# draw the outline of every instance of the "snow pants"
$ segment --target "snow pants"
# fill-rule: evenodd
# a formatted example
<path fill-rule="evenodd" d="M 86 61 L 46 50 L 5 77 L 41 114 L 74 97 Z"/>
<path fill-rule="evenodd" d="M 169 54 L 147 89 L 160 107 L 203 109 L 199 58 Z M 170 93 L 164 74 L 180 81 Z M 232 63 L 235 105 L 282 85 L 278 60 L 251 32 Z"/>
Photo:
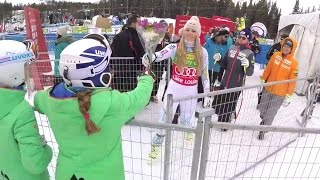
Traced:
<path fill-rule="evenodd" d="M 167 107 L 167 96 L 168 94 L 172 94 L 174 99 L 181 97 L 188 96 L 190 96 L 198 94 L 197 85 L 191 86 L 186 86 L 179 84 L 176 82 L 172 80 L 170 80 L 168 84 L 168 87 L 164 97 L 163 103 L 163 107 L 161 110 L 160 114 L 160 118 L 159 122 L 166 123 L 167 119 L 167 111 L 166 113 Z M 190 99 L 192 100 L 187 100 L 173 103 L 172 117 L 170 117 L 170 124 L 172 120 L 178 106 L 179 104 L 180 110 L 180 115 L 178 123 L 181 124 L 191 126 L 194 124 L 193 120 L 193 116 L 195 112 L 197 104 L 197 99 Z"/>
<path fill-rule="evenodd" d="M 285 97 L 275 95 L 270 93 L 265 90 L 263 90 L 260 104 L 259 103 L 260 116 L 262 119 L 261 125 L 271 125 L 278 111 L 282 105 L 284 100 L 285 100 Z"/>

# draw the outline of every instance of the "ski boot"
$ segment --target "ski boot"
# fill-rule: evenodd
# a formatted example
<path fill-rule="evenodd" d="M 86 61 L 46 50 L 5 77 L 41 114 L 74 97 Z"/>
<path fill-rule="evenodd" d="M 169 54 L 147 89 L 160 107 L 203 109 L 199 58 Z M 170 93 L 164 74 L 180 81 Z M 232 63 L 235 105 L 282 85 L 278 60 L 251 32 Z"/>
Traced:
<path fill-rule="evenodd" d="M 156 134 L 153 139 L 151 148 L 151 152 L 148 155 L 149 159 L 151 160 L 155 160 L 160 157 L 161 146 L 164 140 L 165 135 Z"/>
<path fill-rule="evenodd" d="M 188 141 L 192 141 L 193 139 L 193 133 L 191 133 L 187 132 L 185 135 L 185 139 Z"/>
<path fill-rule="evenodd" d="M 264 138 L 264 136 L 265 132 L 261 131 L 260 130 L 258 137 L 259 140 L 263 140 Z"/>

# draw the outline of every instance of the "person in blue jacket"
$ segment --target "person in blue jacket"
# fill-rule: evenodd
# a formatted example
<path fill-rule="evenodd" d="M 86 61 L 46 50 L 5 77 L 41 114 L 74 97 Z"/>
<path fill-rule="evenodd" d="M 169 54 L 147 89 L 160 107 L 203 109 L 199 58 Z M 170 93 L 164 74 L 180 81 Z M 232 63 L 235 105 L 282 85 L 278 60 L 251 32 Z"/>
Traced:
<path fill-rule="evenodd" d="M 220 56 L 222 59 L 226 55 L 229 49 L 232 44 L 228 44 L 227 40 L 229 37 L 229 33 L 228 29 L 222 28 L 211 38 L 208 38 L 205 43 L 204 46 L 208 53 L 208 61 L 209 66 L 208 67 L 211 86 L 214 84 L 214 86 L 220 86 L 220 84 L 223 74 L 224 70 L 225 69 L 221 68 L 220 64 L 215 61 L 214 56 Z"/>

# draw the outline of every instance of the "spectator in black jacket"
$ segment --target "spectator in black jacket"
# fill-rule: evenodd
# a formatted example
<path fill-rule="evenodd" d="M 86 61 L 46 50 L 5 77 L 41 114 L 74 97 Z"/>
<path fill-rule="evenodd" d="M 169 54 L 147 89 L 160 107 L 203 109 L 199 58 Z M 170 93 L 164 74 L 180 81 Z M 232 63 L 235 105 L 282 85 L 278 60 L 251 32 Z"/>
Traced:
<path fill-rule="evenodd" d="M 221 82 L 220 89 L 216 89 L 218 90 L 229 89 L 244 86 L 245 82 L 246 76 L 251 76 L 254 72 L 254 66 L 255 60 L 254 53 L 251 51 L 249 43 L 252 37 L 251 30 L 248 28 L 242 30 L 239 34 L 235 45 L 231 46 L 226 56 L 223 59 L 221 54 L 218 54 L 213 57 L 216 62 L 218 62 L 225 71 L 223 78 Z M 235 113 L 238 100 L 241 91 L 236 91 L 215 96 L 212 105 L 215 111 L 218 116 L 218 122 L 231 122 L 231 115 Z M 226 131 L 226 128 L 221 130 Z"/>
<path fill-rule="evenodd" d="M 281 40 L 282 42 L 285 38 L 290 37 L 286 34 L 282 34 L 284 35 L 281 35 L 280 40 L 279 42 L 275 44 L 271 47 L 266 55 L 267 62 L 267 64 L 273 54 L 276 52 L 279 52 L 281 49 Z"/>
<path fill-rule="evenodd" d="M 114 74 L 113 83 L 113 88 L 119 90 L 120 92 L 124 92 L 133 90 L 136 86 L 137 82 L 136 78 L 139 73 L 143 70 L 143 66 L 141 62 L 141 58 L 145 52 L 142 44 L 140 40 L 140 36 L 136 29 L 139 26 L 138 23 L 140 21 L 140 17 L 137 15 L 131 15 L 128 19 L 126 24 L 122 31 L 115 36 L 111 45 L 112 53 L 112 57 L 133 57 L 133 59 L 116 59 L 111 61 L 111 67 Z"/>

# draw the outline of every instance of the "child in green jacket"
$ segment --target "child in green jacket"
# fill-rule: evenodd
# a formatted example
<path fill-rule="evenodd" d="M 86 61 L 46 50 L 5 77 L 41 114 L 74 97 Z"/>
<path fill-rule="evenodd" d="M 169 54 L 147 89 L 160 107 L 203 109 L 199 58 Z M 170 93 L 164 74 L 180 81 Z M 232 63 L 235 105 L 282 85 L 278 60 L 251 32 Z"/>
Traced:
<path fill-rule="evenodd" d="M 34 53 L 28 49 L 24 43 L 10 40 L 1 40 L 0 43 L 0 121 L 0 179 L 9 180 L 49 180 L 49 175 L 47 169 L 52 157 L 52 152 L 50 147 L 46 145 L 45 141 L 40 137 L 37 124 L 33 109 L 24 99 L 26 93 L 23 87 L 25 79 L 24 70 L 25 63 L 34 57 Z"/>
<path fill-rule="evenodd" d="M 140 76 L 137 87 L 131 92 L 124 93 L 108 88 L 111 81 L 111 75 L 109 72 L 109 62 L 111 54 L 111 50 L 107 41 L 102 35 L 96 34 L 90 34 L 83 39 L 70 44 L 61 54 L 61 59 L 59 69 L 64 82 L 56 85 L 46 91 L 41 91 L 36 94 L 34 100 L 35 108 L 40 112 L 47 115 L 51 126 L 59 147 L 59 152 L 56 173 L 56 180 L 125 180 L 122 148 L 121 129 L 123 125 L 132 119 L 134 115 L 144 108 L 148 103 L 150 98 L 154 80 L 147 72 Z"/>

